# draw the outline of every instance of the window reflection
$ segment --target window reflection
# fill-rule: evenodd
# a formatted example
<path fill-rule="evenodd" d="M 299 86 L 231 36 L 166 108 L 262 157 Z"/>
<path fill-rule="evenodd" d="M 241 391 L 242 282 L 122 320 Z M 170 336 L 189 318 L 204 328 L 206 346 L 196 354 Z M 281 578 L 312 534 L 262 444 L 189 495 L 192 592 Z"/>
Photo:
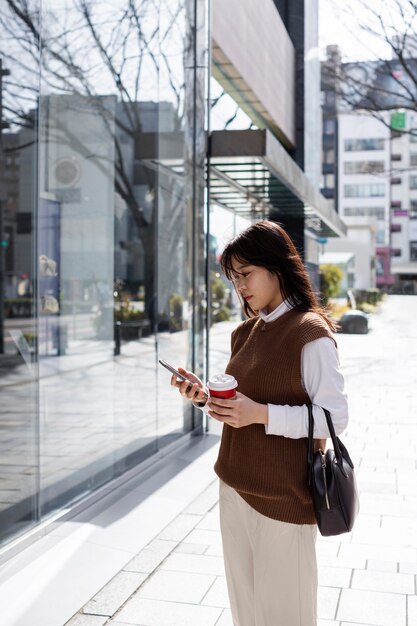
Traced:
<path fill-rule="evenodd" d="M 4 353 L 17 360 L 8 377 L 2 374 L 5 433 L 0 444 L 13 453 L 3 463 L 15 464 L 15 450 L 25 450 L 26 467 L 17 469 L 8 483 L 17 503 L 26 502 L 26 508 L 11 518 L 4 536 L 10 536 L 22 525 L 69 503 L 137 463 L 195 425 L 191 415 L 185 414 L 182 400 L 169 389 L 169 375 L 156 371 L 157 353 L 178 365 L 202 367 L 203 356 L 204 239 L 203 216 L 204 164 L 204 90 L 207 37 L 198 35 L 197 55 L 202 69 L 196 70 L 193 43 L 196 27 L 205 32 L 205 2 L 198 0 L 198 21 L 195 25 L 194 2 L 168 0 L 98 4 L 85 0 L 58 5 L 49 1 L 27 3 L 24 15 L 12 4 L 0 16 L 2 33 L 0 59 L 11 70 L 3 89 L 3 114 L 11 126 L 3 130 L 1 152 L 2 258 L 7 270 L 2 292 L 4 316 Z M 33 71 L 34 59 L 39 64 L 41 79 Z M 0 511 L 0 517 L 8 515 L 9 502 Z M 20 416 L 10 427 L 13 411 Z"/>
<path fill-rule="evenodd" d="M 25 75 L 25 58 L 14 61 L 18 46 L 13 38 L 15 23 L 2 11 L 0 15 L 0 248 L 0 523 L 0 543 L 13 534 L 24 532 L 38 520 L 38 436 L 36 368 L 37 339 L 36 326 L 36 270 L 34 264 L 35 238 L 35 199 L 31 192 L 35 179 L 37 124 L 36 95 L 31 91 L 39 78 L 39 69 L 35 59 L 32 60 L 30 77 L 25 80 L 26 94 L 20 92 L 19 86 Z"/>

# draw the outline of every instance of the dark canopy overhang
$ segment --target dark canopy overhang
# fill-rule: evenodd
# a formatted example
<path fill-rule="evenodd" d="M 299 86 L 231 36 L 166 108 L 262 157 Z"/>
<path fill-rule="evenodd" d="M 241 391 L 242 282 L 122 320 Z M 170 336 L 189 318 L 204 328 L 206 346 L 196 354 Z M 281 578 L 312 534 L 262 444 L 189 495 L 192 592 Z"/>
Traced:
<path fill-rule="evenodd" d="M 318 237 L 346 236 L 346 227 L 332 206 L 331 202 L 325 199 L 270 131 L 265 130 L 231 130 L 215 131 L 211 133 L 208 144 L 208 152 L 210 159 L 210 197 L 212 201 L 237 214 L 254 219 L 269 218 L 279 220 L 280 216 L 304 217 L 306 226 Z M 153 169 L 159 169 L 169 175 L 182 176 L 184 167 L 184 132 L 173 133 L 141 133 L 136 136 L 135 153 L 137 168 L 145 165 Z"/>
<path fill-rule="evenodd" d="M 323 197 L 270 131 L 262 130 L 225 131 L 213 131 L 211 136 L 209 149 L 210 157 L 210 195 L 212 200 L 242 215 L 279 218 L 280 214 L 295 217 L 305 216 L 306 226 L 322 237 L 346 235 L 346 227 L 328 200 Z"/>

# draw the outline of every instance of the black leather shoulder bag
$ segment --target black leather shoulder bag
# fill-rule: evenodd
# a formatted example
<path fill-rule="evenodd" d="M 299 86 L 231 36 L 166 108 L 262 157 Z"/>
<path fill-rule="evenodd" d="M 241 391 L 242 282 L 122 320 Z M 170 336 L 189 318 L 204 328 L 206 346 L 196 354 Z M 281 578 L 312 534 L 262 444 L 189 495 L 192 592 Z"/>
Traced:
<path fill-rule="evenodd" d="M 346 448 L 335 434 L 333 423 L 329 411 L 323 408 L 334 449 L 329 449 L 325 452 L 320 449 L 314 453 L 313 442 L 314 423 L 312 406 L 308 404 L 309 425 L 308 448 L 308 474 L 317 523 L 321 535 L 326 536 L 338 535 L 352 530 L 357 515 L 359 511 L 359 500 L 354 470 L 354 466 Z"/>

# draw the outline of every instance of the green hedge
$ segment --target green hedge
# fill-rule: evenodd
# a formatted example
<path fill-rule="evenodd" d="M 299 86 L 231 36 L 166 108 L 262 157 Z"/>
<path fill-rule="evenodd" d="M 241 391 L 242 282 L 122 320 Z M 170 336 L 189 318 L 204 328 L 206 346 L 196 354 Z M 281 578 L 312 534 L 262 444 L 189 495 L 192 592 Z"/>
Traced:
<path fill-rule="evenodd" d="M 376 288 L 373 288 L 365 290 L 354 290 L 354 294 L 356 301 L 358 309 L 363 304 L 367 304 L 375 306 L 380 303 L 384 295 L 380 289 Z"/>

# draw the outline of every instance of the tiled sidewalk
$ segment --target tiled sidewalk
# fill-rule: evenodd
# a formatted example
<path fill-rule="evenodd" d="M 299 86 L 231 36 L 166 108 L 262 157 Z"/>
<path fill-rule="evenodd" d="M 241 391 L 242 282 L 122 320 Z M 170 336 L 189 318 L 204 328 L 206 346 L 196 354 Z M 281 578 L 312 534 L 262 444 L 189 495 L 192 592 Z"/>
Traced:
<path fill-rule="evenodd" d="M 319 626 L 417 626 L 417 422 L 415 418 L 417 357 L 417 297 L 391 297 L 373 321 L 372 331 L 366 336 L 337 336 L 350 399 L 351 419 L 348 431 L 343 437 L 356 463 L 361 496 L 361 512 L 353 532 L 348 535 L 318 540 L 317 548 L 319 565 Z M 67 626 L 225 626 L 231 626 L 222 560 L 217 503 L 217 481 L 215 481 L 199 496 L 68 622 Z"/>
<path fill-rule="evenodd" d="M 366 336 L 337 336 L 350 399 L 351 419 L 348 432 L 342 435 L 356 463 L 361 496 L 361 512 L 352 534 L 318 540 L 317 547 L 319 566 L 319 626 L 417 626 L 417 421 L 415 416 L 417 371 L 417 298 L 391 297 L 373 321 L 372 331 Z M 66 624 L 72 626 L 232 626 L 225 583 L 218 521 L 217 484 L 217 479 Z"/>
<path fill-rule="evenodd" d="M 217 520 L 217 506 L 218 492 L 217 479 L 172 522 L 84 607 L 80 613 L 68 622 L 68 626 L 98 626 L 108 623 L 114 626 L 122 624 L 194 626 L 226 625 L 230 623 L 221 549 L 221 543 Z"/>
<path fill-rule="evenodd" d="M 218 524 L 217 479 L 197 499 L 143 550 L 70 621 L 66 626 L 126 626 L 232 626 L 221 554 L 221 540 Z M 416 549 L 394 544 L 402 544 L 405 538 L 396 539 L 389 525 L 384 527 L 376 517 L 363 512 L 353 534 L 331 539 L 319 539 L 317 547 L 319 566 L 319 626 L 415 626 L 417 622 L 417 598 L 415 594 L 415 581 L 417 572 Z"/>

